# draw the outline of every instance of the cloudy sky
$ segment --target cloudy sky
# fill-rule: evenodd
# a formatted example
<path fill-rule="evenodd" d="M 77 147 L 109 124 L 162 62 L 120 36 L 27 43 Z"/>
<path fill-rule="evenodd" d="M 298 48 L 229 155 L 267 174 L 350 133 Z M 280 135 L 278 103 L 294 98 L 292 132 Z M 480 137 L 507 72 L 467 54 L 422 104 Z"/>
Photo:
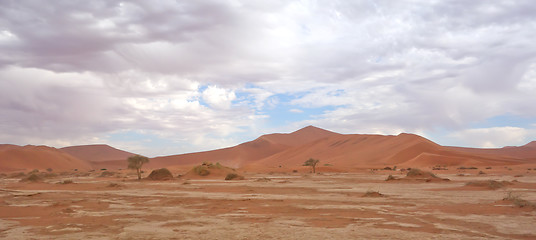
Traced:
<path fill-rule="evenodd" d="M 58 147 L 83 144 L 104 143 L 126 150 L 151 156 L 183 153 L 231 146 L 271 132 L 289 132 L 311 125 L 342 133 L 397 134 L 401 132 L 417 133 L 443 145 L 482 147 L 500 147 L 508 145 L 522 145 L 536 139 L 536 5 L 533 0 L 477 1 L 456 0 L 448 1 L 409 0 L 299 1 L 207 0 L 185 1 L 160 0 L 156 1 L 74 1 L 0 0 L 0 143 L 24 144 L 41 144 Z"/>

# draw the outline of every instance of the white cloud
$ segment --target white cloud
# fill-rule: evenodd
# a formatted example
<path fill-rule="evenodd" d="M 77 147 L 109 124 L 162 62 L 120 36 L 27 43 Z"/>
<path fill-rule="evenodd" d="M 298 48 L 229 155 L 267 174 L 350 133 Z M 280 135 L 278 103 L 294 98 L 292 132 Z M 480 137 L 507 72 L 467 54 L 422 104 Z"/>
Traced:
<path fill-rule="evenodd" d="M 467 146 L 489 148 L 494 148 L 508 146 L 518 146 L 523 145 L 531 141 L 530 138 L 536 137 L 536 131 L 531 129 L 527 129 L 516 127 L 493 127 L 491 128 L 480 128 L 463 130 L 449 134 L 450 139 L 451 138 L 460 144 L 457 146 Z"/>
<path fill-rule="evenodd" d="M 214 86 L 208 86 L 203 92 L 202 96 L 204 101 L 206 101 L 211 107 L 219 109 L 230 109 L 231 107 L 232 101 L 236 99 L 236 96 L 233 90 L 230 90 L 221 88 Z"/>
<path fill-rule="evenodd" d="M 262 112 L 282 105 L 291 106 L 290 114 L 323 107 L 325 112 L 291 125 L 314 124 L 339 132 L 367 132 L 371 133 L 430 132 L 437 128 L 461 132 L 469 126 L 489 118 L 506 114 L 531 118 L 536 116 L 535 71 L 536 5 L 529 1 L 434 1 L 416 4 L 411 1 L 268 1 L 195 1 L 179 3 L 169 0 L 152 3 L 140 0 L 124 2 L 97 0 L 88 5 L 56 1 L 43 8 L 32 1 L 0 2 L 0 64 L 0 140 L 18 142 L 77 142 L 106 139 L 102 136 L 113 132 L 141 130 L 176 143 L 219 145 L 239 140 L 234 134 L 261 132 L 271 118 Z M 493 138 L 500 130 L 490 130 L 489 136 Z M 502 143 L 492 139 L 489 145 Z M 183 139 L 202 139 L 189 142 Z"/>

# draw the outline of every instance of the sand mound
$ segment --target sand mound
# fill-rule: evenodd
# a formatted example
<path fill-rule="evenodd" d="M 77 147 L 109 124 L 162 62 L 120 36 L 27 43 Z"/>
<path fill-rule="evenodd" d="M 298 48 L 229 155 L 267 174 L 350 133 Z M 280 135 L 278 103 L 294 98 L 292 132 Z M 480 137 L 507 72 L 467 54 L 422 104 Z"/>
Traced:
<path fill-rule="evenodd" d="M 380 193 L 381 192 L 375 191 L 368 191 L 361 197 L 385 197 L 385 195 Z"/>
<path fill-rule="evenodd" d="M 399 180 L 420 181 L 428 182 L 439 181 L 449 181 L 449 179 L 440 178 L 434 174 L 433 173 L 414 168 L 413 168 L 409 170 L 404 178 L 398 178 L 394 177 L 390 174 L 386 180 L 386 181 Z"/>
<path fill-rule="evenodd" d="M 236 174 L 237 173 L 229 173 L 225 178 L 225 180 L 243 180 L 245 179 L 244 176 Z"/>
<path fill-rule="evenodd" d="M 172 180 L 173 178 L 173 176 L 171 172 L 166 168 L 163 168 L 159 169 L 153 170 L 147 178 L 147 179 L 154 180 Z"/>
<path fill-rule="evenodd" d="M 202 164 L 197 166 L 196 166 L 192 169 L 182 176 L 182 178 L 189 179 L 209 178 L 212 179 L 224 179 L 227 175 L 232 173 L 236 173 L 236 170 L 232 168 L 227 167 L 220 164 L 219 163 L 213 164 L 209 162 L 206 162 Z"/>

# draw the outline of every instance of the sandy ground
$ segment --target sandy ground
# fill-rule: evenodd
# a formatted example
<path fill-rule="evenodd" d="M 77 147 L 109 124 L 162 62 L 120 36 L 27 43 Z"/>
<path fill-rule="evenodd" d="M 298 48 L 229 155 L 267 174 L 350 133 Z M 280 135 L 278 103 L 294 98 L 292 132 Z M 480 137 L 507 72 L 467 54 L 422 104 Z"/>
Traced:
<path fill-rule="evenodd" d="M 277 174 L 248 174 L 245 181 L 208 180 L 136 181 L 133 175 L 103 178 L 94 173 L 89 176 L 79 177 L 66 175 L 47 179 L 41 183 L 21 183 L 18 178 L 0 178 L 0 239 L 536 239 L 536 210 L 533 206 L 517 207 L 513 202 L 501 200 L 510 193 L 536 205 L 536 171 L 521 174 L 504 172 L 477 175 L 477 171 L 436 173 L 452 181 L 427 182 L 409 181 L 384 181 L 390 173 L 402 177 L 401 172 L 383 171 L 365 171 L 358 173 L 324 173 L 315 175 L 299 173 Z M 506 180 L 511 183 L 499 189 L 465 186 L 468 181 Z M 368 197 L 363 195 L 368 191 L 376 191 L 384 195 Z M 57 184 L 66 179 L 73 180 L 72 184 Z"/>

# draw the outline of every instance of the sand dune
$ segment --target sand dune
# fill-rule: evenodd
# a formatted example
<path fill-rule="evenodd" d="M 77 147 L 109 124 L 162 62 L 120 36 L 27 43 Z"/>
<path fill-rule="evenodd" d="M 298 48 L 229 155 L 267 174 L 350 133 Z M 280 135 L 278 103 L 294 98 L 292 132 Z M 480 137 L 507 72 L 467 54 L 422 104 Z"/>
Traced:
<path fill-rule="evenodd" d="M 101 144 L 97 144 L 93 145 L 88 145 L 72 146 L 68 147 L 60 148 L 60 150 L 80 159 L 90 162 L 100 162 L 118 160 L 124 160 L 131 156 L 136 154 L 111 147 L 112 146 Z"/>
<path fill-rule="evenodd" d="M 33 169 L 44 169 L 51 168 L 54 170 L 72 170 L 74 169 L 87 170 L 91 169 L 90 164 L 84 161 L 70 155 L 55 148 L 44 146 L 35 146 L 31 145 L 23 146 L 16 146 L 12 145 L 12 146 L 4 148 L 0 152 L 0 171 L 13 171 Z"/>
<path fill-rule="evenodd" d="M 330 136 L 338 136 L 339 134 L 311 126 L 309 126 L 288 134 L 280 134 L 282 133 L 264 135 L 252 141 L 248 142 L 232 147 L 210 151 L 161 157 L 153 158 L 148 166 L 153 168 L 177 165 L 197 165 L 205 161 L 217 163 L 218 162 L 224 165 L 238 168 L 244 165 L 267 157 L 295 146 L 301 145 L 313 141 Z"/>
<path fill-rule="evenodd" d="M 494 149 L 482 149 L 442 146 L 418 135 L 404 133 L 397 135 L 341 134 L 314 127 L 309 126 L 291 133 L 278 133 L 264 135 L 252 141 L 243 143 L 233 147 L 208 151 L 152 158 L 146 168 L 157 168 L 168 167 L 183 168 L 198 165 L 204 162 L 220 163 L 227 166 L 253 172 L 280 171 L 302 168 L 302 164 L 309 158 L 316 158 L 321 160 L 319 168 L 326 171 L 351 171 L 362 168 L 382 168 L 386 166 L 410 167 L 453 166 L 487 166 L 532 164 L 536 163 L 536 141 L 519 147 L 509 147 Z M 105 145 L 90 145 L 62 148 L 63 154 L 59 154 L 57 149 L 34 152 L 28 150 L 22 151 L 18 145 L 0 145 L 2 164 L 2 169 L 37 168 L 52 165 L 58 168 L 87 168 L 89 164 L 93 169 L 106 168 L 116 169 L 126 167 L 126 158 L 134 154 Z M 49 155 L 41 157 L 45 152 Z M 25 153 L 14 153 L 18 151 Z"/>

